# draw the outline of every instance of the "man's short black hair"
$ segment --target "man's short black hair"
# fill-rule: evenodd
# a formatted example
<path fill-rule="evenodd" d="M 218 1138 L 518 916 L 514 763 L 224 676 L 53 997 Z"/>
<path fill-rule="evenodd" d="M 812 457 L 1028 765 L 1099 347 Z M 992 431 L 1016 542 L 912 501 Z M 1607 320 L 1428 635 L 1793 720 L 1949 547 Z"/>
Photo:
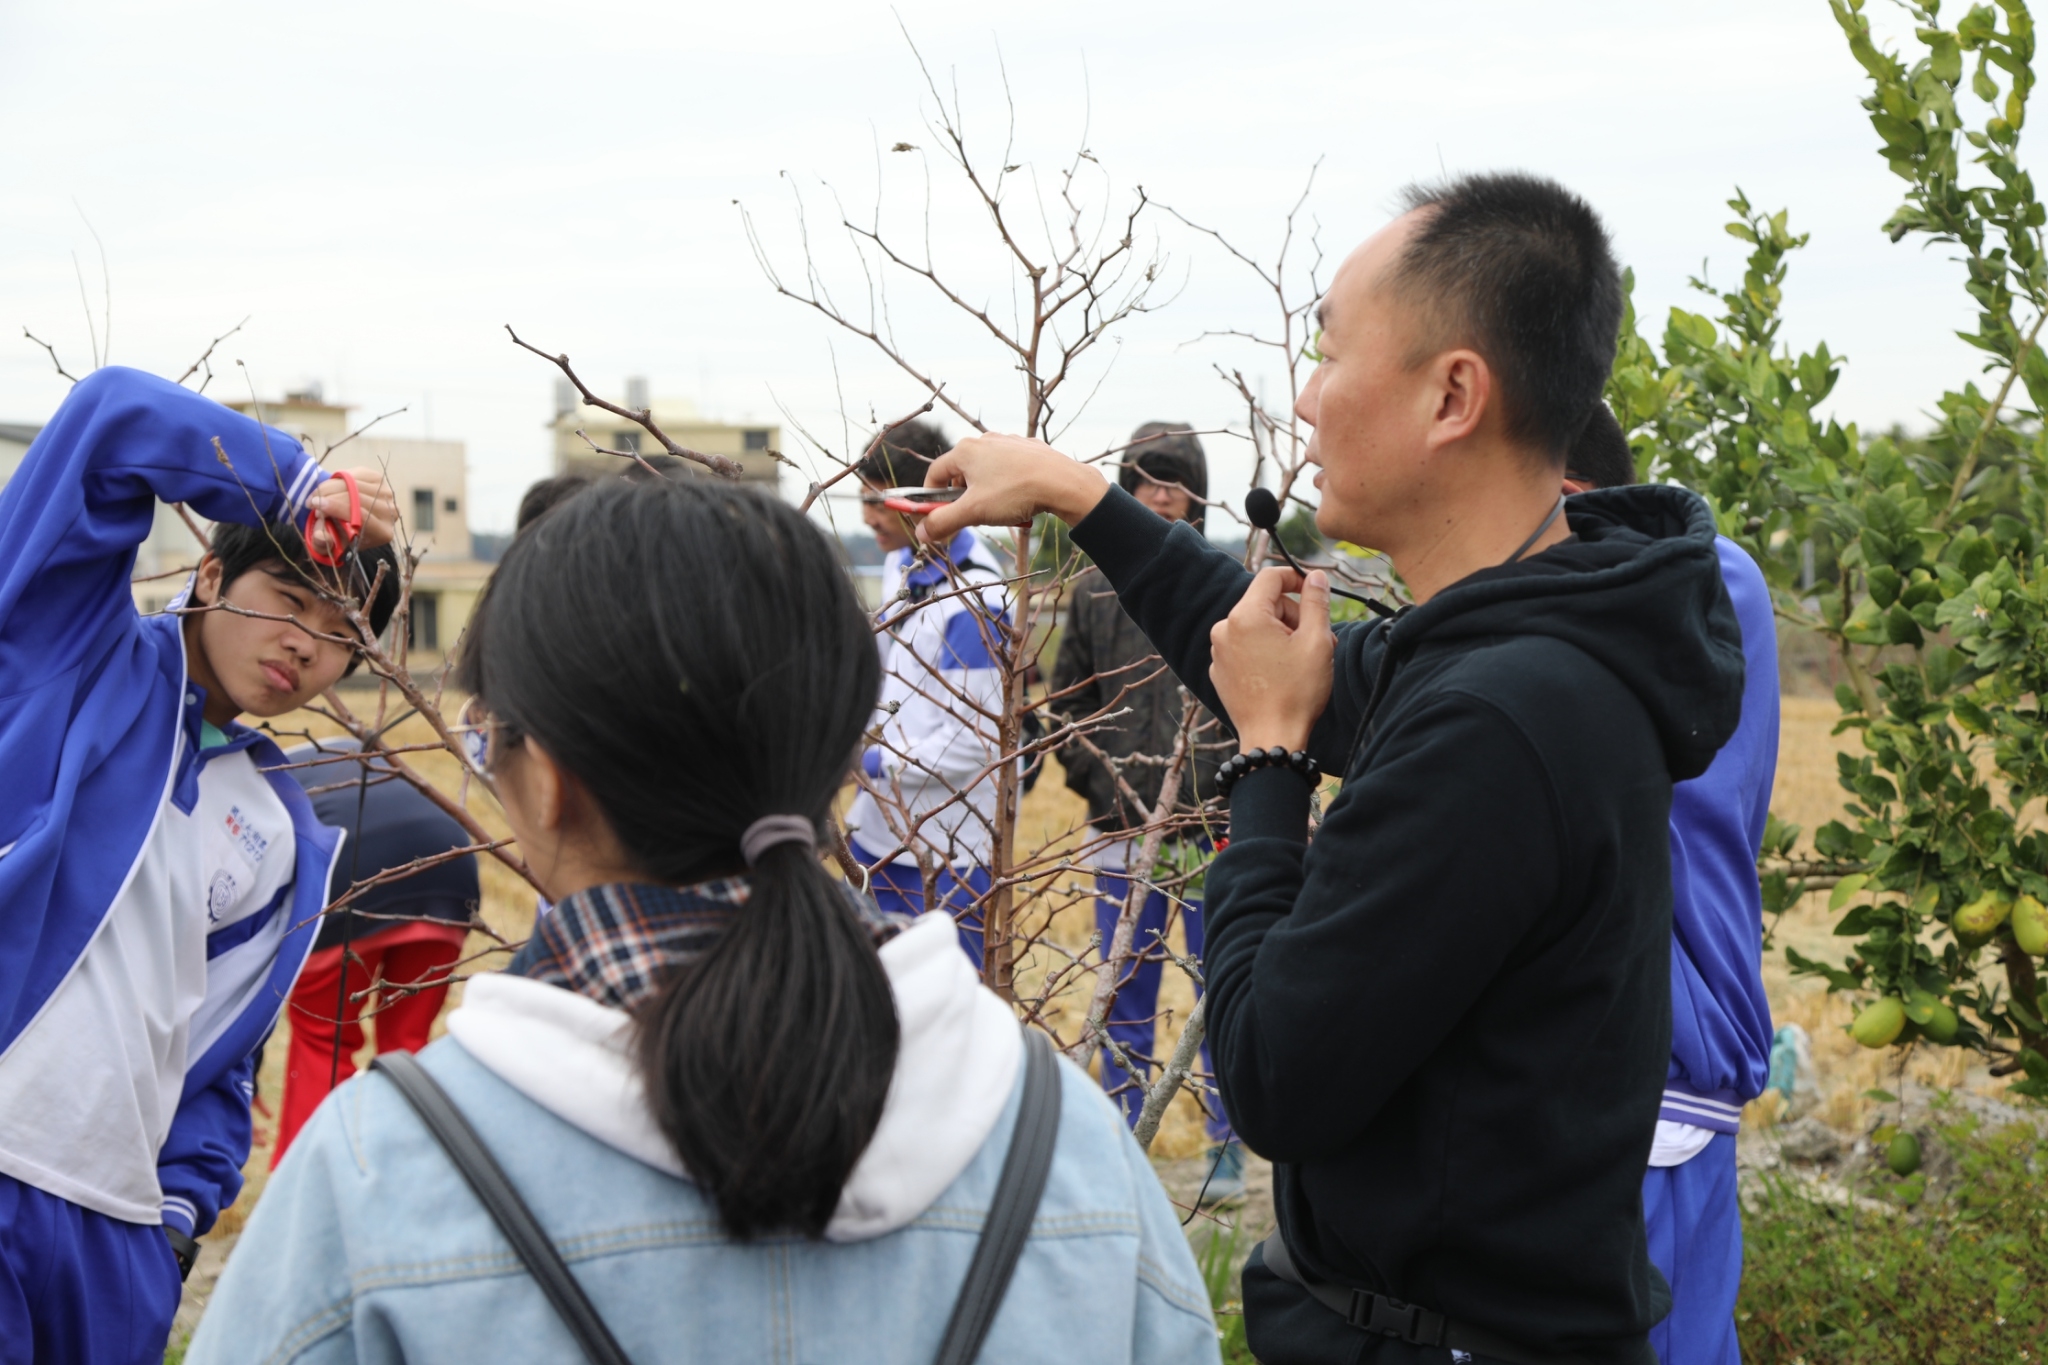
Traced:
<path fill-rule="evenodd" d="M 873 442 L 856 467 L 856 477 L 868 485 L 882 488 L 923 486 L 931 463 L 950 451 L 952 444 L 935 423 L 914 419 L 886 429 Z"/>
<path fill-rule="evenodd" d="M 1594 404 L 1591 414 L 1569 450 L 1566 461 L 1566 477 L 1599 488 L 1620 487 L 1636 483 L 1634 457 L 1625 433 L 1608 405 L 1602 401 Z"/>
<path fill-rule="evenodd" d="M 1551 180 L 1519 173 L 1460 176 L 1437 186 L 1410 186 L 1402 196 L 1406 209 L 1420 212 L 1420 221 L 1389 276 L 1389 284 L 1421 302 L 1428 316 L 1431 351 L 1466 344 L 1483 355 L 1495 374 L 1507 436 L 1562 460 L 1611 371 L 1622 304 L 1620 276 L 1603 222 L 1588 204 Z"/>
<path fill-rule="evenodd" d="M 515 534 L 555 506 L 587 487 L 591 481 L 588 476 L 578 473 L 566 473 L 538 481 L 527 489 L 518 507 L 515 525 Z"/>
<path fill-rule="evenodd" d="M 400 570 L 394 550 L 388 545 L 347 552 L 341 565 L 331 568 L 312 563 L 299 528 L 288 524 L 256 526 L 221 521 L 213 527 L 209 540 L 211 552 L 222 564 L 221 592 L 245 573 L 272 567 L 293 578 L 302 573 L 328 586 L 345 584 L 358 601 L 377 580 L 379 567 L 384 565 L 383 578 L 367 615 L 374 634 L 381 636 L 398 606 L 400 591 Z M 352 655 L 347 672 L 353 673 L 362 656 Z"/>

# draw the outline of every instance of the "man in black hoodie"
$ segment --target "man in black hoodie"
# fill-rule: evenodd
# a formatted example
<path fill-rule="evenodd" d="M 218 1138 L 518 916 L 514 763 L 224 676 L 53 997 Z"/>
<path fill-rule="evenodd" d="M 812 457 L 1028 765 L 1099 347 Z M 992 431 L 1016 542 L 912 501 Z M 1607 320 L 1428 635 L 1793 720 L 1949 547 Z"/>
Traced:
<path fill-rule="evenodd" d="M 924 528 L 936 537 L 973 522 L 1015 525 L 1037 509 L 1062 515 L 1175 672 L 1238 732 L 1229 844 L 1207 879 L 1209 1018 L 1220 1089 L 1238 1135 L 1276 1162 L 1280 1231 L 1245 1269 L 1249 1344 L 1265 1365 L 1335 1362 L 1655 1362 L 1646 1335 L 1669 1299 L 1646 1254 L 1639 1192 L 1669 1059 L 1670 784 L 1703 771 L 1738 719 L 1744 670 L 1739 631 L 1720 579 L 1709 509 L 1687 491 L 1650 485 L 1559 499 L 1564 457 L 1610 369 L 1620 309 L 1619 277 L 1597 215 L 1553 182 L 1493 174 L 1408 193 L 1408 210 L 1346 259 L 1321 307 L 1320 362 L 1296 409 L 1313 428 L 1322 531 L 1387 553 L 1418 604 L 1393 619 L 1329 628 L 1327 579 L 1270 568 L 1254 578 L 1189 530 L 1159 522 L 1091 470 L 1034 441 L 981 436 L 936 463 L 930 480 L 968 488 Z M 1311 843 L 1309 760 L 1344 779 Z"/>

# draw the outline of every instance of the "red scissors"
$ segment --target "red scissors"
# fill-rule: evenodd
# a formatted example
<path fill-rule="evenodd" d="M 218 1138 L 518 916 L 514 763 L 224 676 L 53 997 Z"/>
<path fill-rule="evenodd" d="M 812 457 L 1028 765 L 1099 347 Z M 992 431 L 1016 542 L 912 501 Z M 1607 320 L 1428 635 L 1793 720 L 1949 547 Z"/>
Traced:
<path fill-rule="evenodd" d="M 913 486 L 886 489 L 870 497 L 886 508 L 908 515 L 921 515 L 929 513 L 938 507 L 956 500 L 966 491 L 964 487 L 941 487 Z"/>
<path fill-rule="evenodd" d="M 315 563 L 330 567 L 339 566 L 346 551 L 360 536 L 363 524 L 361 499 L 355 476 L 346 470 L 332 475 L 345 483 L 349 496 L 349 510 L 345 520 L 337 520 L 309 507 L 304 536 L 308 554 Z M 316 522 L 325 523 L 333 549 L 324 552 L 314 539 Z"/>

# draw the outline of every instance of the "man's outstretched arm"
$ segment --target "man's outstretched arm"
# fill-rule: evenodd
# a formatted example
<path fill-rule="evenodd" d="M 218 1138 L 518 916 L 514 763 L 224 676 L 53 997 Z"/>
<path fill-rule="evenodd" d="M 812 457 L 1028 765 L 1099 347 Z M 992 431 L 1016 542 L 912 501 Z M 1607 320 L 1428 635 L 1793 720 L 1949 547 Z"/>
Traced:
<path fill-rule="evenodd" d="M 1299 682 L 1313 732 L 1285 738 L 1258 733 L 1270 699 L 1233 695 L 1212 676 L 1212 635 L 1247 595 L 1255 580 L 1240 563 L 1184 522 L 1166 523 L 1093 469 L 1036 440 L 996 435 L 969 438 L 933 465 L 927 480 L 932 485 L 965 487 L 962 497 L 925 517 L 920 534 L 940 544 L 968 525 L 1023 525 L 1040 511 L 1057 515 L 1073 529 L 1073 540 L 1093 558 L 1117 592 L 1120 602 L 1183 684 L 1249 744 L 1306 747 L 1331 771 L 1340 771 L 1356 728 L 1357 708 L 1371 682 L 1364 671 L 1377 656 L 1374 628 L 1356 624 L 1339 627 L 1335 667 L 1337 686 L 1331 689 L 1332 666 L 1328 657 Z M 1272 589 L 1260 595 L 1260 606 L 1291 634 L 1301 614 L 1287 595 L 1308 587 L 1292 570 L 1266 570 Z M 1317 586 L 1322 604 L 1311 611 L 1327 634 L 1327 586 Z"/>

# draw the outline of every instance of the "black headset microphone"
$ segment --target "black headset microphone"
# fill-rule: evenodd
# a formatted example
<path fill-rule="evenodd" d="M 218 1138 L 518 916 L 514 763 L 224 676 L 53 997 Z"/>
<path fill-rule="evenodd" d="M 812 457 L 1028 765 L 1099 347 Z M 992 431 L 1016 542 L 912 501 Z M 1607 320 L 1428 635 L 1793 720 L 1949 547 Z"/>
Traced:
<path fill-rule="evenodd" d="M 1285 546 L 1277 532 L 1280 514 L 1279 500 L 1273 492 L 1261 487 L 1255 487 L 1245 496 L 1244 509 L 1247 519 L 1253 527 L 1268 532 L 1270 546 L 1298 573 L 1305 579 L 1308 573 Z M 1398 614 L 1394 609 L 1379 601 L 1364 595 L 1337 587 L 1333 583 L 1329 589 L 1332 593 L 1361 603 L 1382 617 L 1392 617 Z"/>

